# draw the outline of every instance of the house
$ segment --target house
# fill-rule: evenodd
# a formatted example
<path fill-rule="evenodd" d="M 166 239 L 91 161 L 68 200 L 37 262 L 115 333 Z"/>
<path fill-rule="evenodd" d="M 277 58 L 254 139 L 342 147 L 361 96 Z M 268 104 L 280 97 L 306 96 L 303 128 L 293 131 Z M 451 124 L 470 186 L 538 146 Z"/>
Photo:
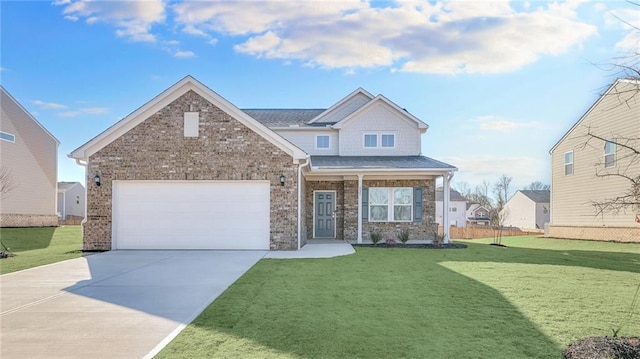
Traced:
<path fill-rule="evenodd" d="M 65 220 L 69 216 L 80 217 L 84 218 L 85 212 L 85 188 L 80 182 L 58 182 L 57 199 L 57 212 L 60 219 Z"/>
<path fill-rule="evenodd" d="M 640 158 L 632 151 L 640 149 L 640 97 L 638 96 L 639 84 L 637 80 L 617 79 L 587 111 L 560 139 L 550 150 L 552 166 L 551 205 L 551 218 L 547 234 L 552 237 L 603 240 L 640 241 L 640 233 L 640 208 L 631 205 L 616 209 L 601 206 L 605 201 L 631 193 L 631 181 L 623 176 L 637 179 L 640 174 Z M 632 193 L 626 200 L 634 203 L 640 201 L 636 192 L 635 197 Z"/>
<path fill-rule="evenodd" d="M 435 231 L 435 180 L 442 177 L 446 191 L 456 167 L 421 155 L 421 136 L 428 128 L 426 124 L 381 95 L 375 96 L 360 88 L 325 110 L 255 109 L 243 111 L 192 77 L 187 76 L 123 119 L 69 154 L 87 168 L 87 215 L 84 225 L 84 250 L 134 249 L 298 249 L 308 241 L 318 238 L 333 238 L 361 242 L 374 232 L 387 236 L 395 236 L 400 230 L 409 229 L 411 239 L 430 239 Z"/>
<path fill-rule="evenodd" d="M 60 142 L 34 118 L 4 87 L 0 86 L 0 194 L 1 198 L 0 211 L 0 227 L 58 226 L 58 219 L 56 213 L 57 151 Z"/>
<path fill-rule="evenodd" d="M 544 225 L 550 221 L 550 190 L 517 190 L 514 194 L 506 203 L 503 210 L 503 225 L 507 227 L 516 227 L 522 230 L 544 229 Z"/>
<path fill-rule="evenodd" d="M 461 227 L 466 227 L 466 223 L 467 219 L 466 215 L 467 201 L 465 197 L 455 190 L 450 190 L 449 219 L 450 226 Z M 443 205 L 444 193 L 442 188 L 436 188 L 436 221 L 438 225 L 442 225 L 443 219 L 444 203 Z"/>
<path fill-rule="evenodd" d="M 473 226 L 482 225 L 486 226 L 490 224 L 489 210 L 485 207 L 478 203 L 468 203 L 466 209 L 466 217 L 467 225 Z"/>

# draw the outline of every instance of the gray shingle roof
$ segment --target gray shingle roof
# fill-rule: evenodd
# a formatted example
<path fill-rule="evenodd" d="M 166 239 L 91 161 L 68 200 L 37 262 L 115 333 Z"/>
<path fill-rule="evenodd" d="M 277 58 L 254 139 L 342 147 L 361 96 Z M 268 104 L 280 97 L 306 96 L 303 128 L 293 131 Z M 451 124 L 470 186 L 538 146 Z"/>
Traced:
<path fill-rule="evenodd" d="M 465 202 L 467 201 L 465 197 L 463 196 L 458 192 L 452 189 L 451 191 L 450 189 L 450 201 L 458 201 Z M 443 192 L 442 188 L 436 190 L 435 197 L 437 202 L 438 201 L 442 202 L 443 200 L 443 195 L 444 191 Z"/>
<path fill-rule="evenodd" d="M 548 190 L 520 190 L 520 192 L 529 198 L 536 203 L 550 203 L 550 191 Z"/>
<path fill-rule="evenodd" d="M 297 125 L 301 127 L 313 127 L 311 125 L 306 124 L 325 110 L 324 109 L 245 109 L 241 110 L 264 125 L 270 128 L 277 127 L 288 127 L 292 125 Z M 326 125 L 324 122 L 322 126 Z"/>
<path fill-rule="evenodd" d="M 58 182 L 57 185 L 58 190 L 62 190 L 66 191 L 67 190 L 79 182 Z"/>
<path fill-rule="evenodd" d="M 456 168 L 446 163 L 424 156 L 311 156 L 311 163 L 312 167 L 329 168 L 390 168 L 407 169 L 411 168 L 428 169 L 439 169 Z"/>

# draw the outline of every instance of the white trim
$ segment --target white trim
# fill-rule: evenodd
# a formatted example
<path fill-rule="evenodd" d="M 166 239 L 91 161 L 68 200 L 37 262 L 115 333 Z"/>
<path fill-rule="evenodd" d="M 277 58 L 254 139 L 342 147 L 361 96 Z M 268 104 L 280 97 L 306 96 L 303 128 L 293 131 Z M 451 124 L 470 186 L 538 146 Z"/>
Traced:
<path fill-rule="evenodd" d="M 395 144 L 396 143 L 395 138 L 395 133 L 381 133 L 380 136 L 380 147 L 384 149 L 393 149 L 396 147 Z M 383 136 L 392 136 L 393 142 L 393 146 L 384 146 Z"/>
<path fill-rule="evenodd" d="M 164 91 L 148 102 L 83 145 L 72 152 L 69 156 L 73 158 L 85 160 L 92 155 L 100 150 L 180 97 L 188 91 L 193 91 L 247 127 L 291 156 L 294 161 L 306 159 L 307 154 L 302 150 L 265 126 L 201 83 L 191 76 L 187 76 Z"/>
<path fill-rule="evenodd" d="M 302 174 L 303 167 L 310 165 L 310 159 L 311 158 L 307 157 L 306 161 L 298 166 L 297 191 L 298 189 L 298 218 L 297 229 L 298 233 L 297 238 L 297 250 L 300 250 L 301 246 L 302 229 L 303 217 L 303 213 L 302 206 L 304 205 L 303 200 L 304 193 L 302 190 L 303 172 Z M 306 190 L 306 182 L 305 184 L 305 192 Z"/>
<path fill-rule="evenodd" d="M 0 131 L 0 140 L 7 141 L 5 142 L 15 143 L 16 136 L 13 134 L 8 132 L 2 131 Z M 12 139 L 7 139 L 2 137 L 2 135 L 8 135 L 12 137 Z"/>
<path fill-rule="evenodd" d="M 574 156 L 575 154 L 573 150 L 569 150 L 571 151 L 566 151 L 563 155 L 563 160 L 564 164 L 563 169 L 564 167 L 564 176 L 568 176 L 573 175 L 575 171 L 575 167 L 574 164 L 575 160 Z M 571 153 L 571 161 L 572 162 L 568 163 L 566 161 L 566 155 L 568 154 Z M 567 174 L 567 165 L 571 164 L 571 170 L 572 168 L 571 173 Z"/>
<path fill-rule="evenodd" d="M 336 129 L 340 129 L 344 127 L 348 122 L 357 117 L 363 112 L 367 111 L 378 103 L 383 103 L 389 107 L 407 121 L 415 124 L 422 134 L 430 127 L 428 125 L 419 119 L 408 112 L 404 110 L 392 102 L 382 95 L 379 95 L 343 119 L 332 126 L 332 128 Z"/>
<path fill-rule="evenodd" d="M 362 201 L 363 179 L 363 174 L 359 174 L 357 175 L 358 183 L 358 201 L 357 206 L 358 210 L 357 211 L 358 215 L 357 222 L 357 244 L 361 244 L 363 239 L 362 232 L 363 232 L 362 227 L 363 229 L 362 220 Z"/>
<path fill-rule="evenodd" d="M 616 167 L 617 161 L 617 144 L 615 139 L 612 139 L 605 141 L 603 157 L 603 162 L 604 168 L 609 168 Z M 613 156 L 613 161 L 611 165 L 607 167 L 607 156 Z M 609 153 L 607 153 L 607 144 L 612 144 L 613 146 L 613 152 Z"/>
<path fill-rule="evenodd" d="M 379 143 L 378 138 L 380 137 L 378 133 L 368 132 L 364 132 L 363 135 L 363 140 L 362 144 L 364 149 L 374 149 L 379 147 L 378 145 Z M 376 136 L 375 146 L 366 146 L 366 137 L 369 136 Z"/>
<path fill-rule="evenodd" d="M 328 134 L 317 134 L 315 137 L 315 149 L 320 150 L 330 150 L 331 148 L 331 136 Z M 327 147 L 319 147 L 318 144 L 318 138 L 320 137 L 326 137 L 328 141 L 328 143 Z"/>
<path fill-rule="evenodd" d="M 369 198 L 367 198 L 368 210 L 368 222 L 377 223 L 404 223 L 413 222 L 414 214 L 414 205 L 415 203 L 414 198 L 413 187 L 369 187 L 369 193 L 368 191 Z M 370 200 L 371 196 L 371 189 L 386 189 L 388 194 L 388 199 L 387 208 L 388 208 L 386 220 L 374 220 L 370 217 L 372 212 L 371 209 L 372 205 Z M 410 190 L 411 194 L 411 200 L 409 205 L 411 209 L 410 214 L 410 218 L 407 220 L 396 220 L 393 218 L 395 213 L 394 206 L 396 205 L 393 200 L 394 196 L 394 191 L 398 189 L 406 189 Z M 382 206 L 382 204 L 374 204 L 377 206 Z M 408 206 L 405 204 L 397 204 L 403 206 Z"/>
<path fill-rule="evenodd" d="M 320 238 L 330 238 L 332 237 L 316 237 L 315 229 L 316 209 L 316 205 L 315 201 L 316 197 L 316 193 L 333 193 L 333 212 L 335 213 L 337 206 L 337 192 L 334 190 L 313 190 L 313 211 L 312 236 L 313 239 Z M 336 238 L 337 228 L 336 217 L 333 217 L 333 223 L 334 229 L 333 238 Z"/>
<path fill-rule="evenodd" d="M 342 105 L 359 94 L 361 94 L 367 97 L 371 100 L 375 97 L 374 96 L 362 88 L 360 87 L 348 95 L 343 98 L 328 109 L 318 115 L 307 123 L 311 124 L 316 122 L 325 117 Z"/>

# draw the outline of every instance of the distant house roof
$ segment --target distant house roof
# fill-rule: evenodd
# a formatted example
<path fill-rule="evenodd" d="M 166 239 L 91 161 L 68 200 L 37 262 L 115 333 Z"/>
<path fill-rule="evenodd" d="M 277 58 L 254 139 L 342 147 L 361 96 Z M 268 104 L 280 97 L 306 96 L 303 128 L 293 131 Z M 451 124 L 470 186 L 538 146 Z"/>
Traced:
<path fill-rule="evenodd" d="M 67 191 L 69 189 L 76 185 L 81 185 L 81 183 L 79 182 L 58 182 L 57 185 L 58 191 L 61 192 Z"/>
<path fill-rule="evenodd" d="M 311 156 L 311 166 L 315 168 L 332 168 L 336 169 L 345 168 L 378 168 L 382 169 L 387 168 L 410 169 L 410 168 L 427 169 L 456 169 L 452 165 L 423 156 Z"/>
<path fill-rule="evenodd" d="M 324 109 L 242 109 L 242 111 L 269 128 L 284 127 L 319 127 L 307 123 L 325 111 Z M 323 123 L 322 126 L 327 125 Z"/>
<path fill-rule="evenodd" d="M 467 201 L 465 197 L 455 190 L 451 189 L 450 192 L 450 201 L 456 201 L 465 202 Z M 436 191 L 435 196 L 435 200 L 438 201 L 442 202 L 444 195 L 443 197 L 444 192 L 442 188 L 437 188 Z"/>
<path fill-rule="evenodd" d="M 520 192 L 533 201 L 533 202 L 538 203 L 550 203 L 550 190 L 521 190 L 518 192 Z"/>

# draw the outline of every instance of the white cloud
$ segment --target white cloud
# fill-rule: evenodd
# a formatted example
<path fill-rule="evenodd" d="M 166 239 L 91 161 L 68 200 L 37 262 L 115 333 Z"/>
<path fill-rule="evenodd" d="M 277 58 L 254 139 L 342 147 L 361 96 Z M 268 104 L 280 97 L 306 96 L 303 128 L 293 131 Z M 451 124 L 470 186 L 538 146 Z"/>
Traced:
<path fill-rule="evenodd" d="M 390 67 L 412 72 L 447 74 L 468 73 L 500 73 L 514 71 L 546 55 L 556 55 L 566 52 L 597 33 L 597 27 L 578 20 L 576 10 L 581 2 L 543 3 L 534 8 L 519 13 L 507 0 L 491 1 L 490 7 L 486 2 L 448 2 L 442 3 L 402 2 L 394 6 L 363 1 L 325 2 L 252 2 L 250 7 L 243 2 L 183 2 L 172 6 L 177 22 L 188 33 L 206 34 L 217 33 L 239 37 L 241 42 L 234 47 L 236 51 L 258 57 L 301 61 L 306 64 L 333 68 Z"/>
<path fill-rule="evenodd" d="M 58 117 L 69 118 L 76 117 L 82 115 L 96 115 L 103 114 L 108 112 L 108 108 L 98 107 L 93 107 L 91 108 L 82 108 L 75 110 L 67 111 L 58 113 L 57 115 Z"/>
<path fill-rule="evenodd" d="M 214 46 L 218 43 L 218 39 L 214 38 L 213 38 L 209 40 L 208 43 L 213 46 Z"/>
<path fill-rule="evenodd" d="M 471 121 L 476 123 L 479 129 L 484 130 L 505 132 L 509 132 L 517 129 L 526 128 L 530 128 L 535 127 L 541 125 L 534 121 L 530 121 L 526 122 L 500 119 L 495 116 L 491 115 L 477 117 Z"/>
<path fill-rule="evenodd" d="M 40 100 L 36 100 L 32 101 L 32 103 L 37 106 L 44 109 L 63 109 L 68 107 L 66 106 L 61 104 L 50 102 L 44 102 Z"/>
<path fill-rule="evenodd" d="M 165 8 L 166 4 L 161 0 L 131 1 L 99 1 L 77 0 L 75 1 L 57 1 L 52 4 L 64 7 L 63 12 L 65 18 L 71 21 L 76 21 L 81 18 L 85 18 L 86 23 L 91 24 L 98 22 L 103 22 L 111 24 L 116 27 L 116 36 L 123 37 L 134 41 L 145 42 L 156 42 L 156 37 L 151 33 L 151 29 L 154 24 L 164 23 L 166 17 L 165 12 Z"/>
<path fill-rule="evenodd" d="M 194 52 L 190 51 L 176 51 L 178 52 L 174 53 L 174 57 L 179 58 L 192 58 L 196 56 Z"/>

